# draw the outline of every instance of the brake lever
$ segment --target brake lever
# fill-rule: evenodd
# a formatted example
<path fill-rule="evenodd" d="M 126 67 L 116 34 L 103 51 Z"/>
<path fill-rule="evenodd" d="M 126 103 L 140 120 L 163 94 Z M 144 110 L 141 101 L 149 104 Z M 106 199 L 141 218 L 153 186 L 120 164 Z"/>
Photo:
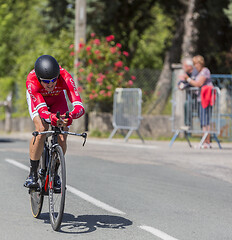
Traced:
<path fill-rule="evenodd" d="M 36 138 L 39 134 L 39 132 L 38 131 L 34 131 L 32 134 L 34 137 L 33 146 L 36 140 Z"/>
<path fill-rule="evenodd" d="M 67 118 L 65 119 L 69 118 L 69 111 L 67 111 L 66 114 L 65 118 Z"/>
<path fill-rule="evenodd" d="M 84 139 L 83 146 L 83 148 L 86 142 L 87 137 L 87 133 L 82 133 L 81 135 Z"/>

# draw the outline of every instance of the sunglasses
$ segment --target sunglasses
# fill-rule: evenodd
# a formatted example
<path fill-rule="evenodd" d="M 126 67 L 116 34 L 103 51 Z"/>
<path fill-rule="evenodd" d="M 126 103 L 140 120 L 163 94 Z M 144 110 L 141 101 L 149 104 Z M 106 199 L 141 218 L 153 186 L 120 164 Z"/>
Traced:
<path fill-rule="evenodd" d="M 57 77 L 56 77 L 52 79 L 41 79 L 40 77 L 40 80 L 44 83 L 49 84 L 51 81 L 53 83 L 57 81 Z"/>

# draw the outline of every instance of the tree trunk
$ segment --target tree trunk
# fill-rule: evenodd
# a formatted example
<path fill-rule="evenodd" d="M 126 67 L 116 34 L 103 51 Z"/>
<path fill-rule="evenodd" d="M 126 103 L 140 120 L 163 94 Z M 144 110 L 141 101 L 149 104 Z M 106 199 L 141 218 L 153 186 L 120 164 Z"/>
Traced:
<path fill-rule="evenodd" d="M 157 84 L 156 87 L 155 91 L 152 97 L 151 103 L 148 107 L 147 114 L 158 114 L 162 112 L 169 96 L 171 89 L 171 85 L 172 73 L 171 64 L 177 62 L 179 62 L 181 53 L 181 47 L 183 36 L 183 31 L 184 27 L 183 20 L 180 19 L 179 22 L 175 36 L 174 36 L 171 48 L 166 52 L 162 71 Z"/>
<path fill-rule="evenodd" d="M 163 109 L 164 109 L 171 91 L 172 85 L 172 73 L 171 64 L 180 62 L 181 57 L 192 57 L 196 50 L 196 43 L 198 39 L 198 30 L 196 26 L 196 21 L 199 15 L 193 11 L 195 11 L 196 0 L 190 0 L 185 2 L 187 8 L 183 17 L 179 19 L 179 27 L 177 27 L 176 33 L 173 40 L 171 48 L 166 53 L 163 68 L 160 76 L 153 96 L 152 101 L 148 108 L 147 114 L 158 114 L 162 113 Z"/>
<path fill-rule="evenodd" d="M 197 44 L 198 38 L 199 30 L 197 29 L 196 22 L 199 16 L 199 14 L 195 11 L 196 9 L 196 0 L 189 0 L 188 5 L 187 11 L 185 16 L 184 25 L 185 30 L 183 38 L 182 51 L 182 57 L 193 57 L 193 56 L 196 52 L 196 46 L 197 48 L 196 42 Z"/>

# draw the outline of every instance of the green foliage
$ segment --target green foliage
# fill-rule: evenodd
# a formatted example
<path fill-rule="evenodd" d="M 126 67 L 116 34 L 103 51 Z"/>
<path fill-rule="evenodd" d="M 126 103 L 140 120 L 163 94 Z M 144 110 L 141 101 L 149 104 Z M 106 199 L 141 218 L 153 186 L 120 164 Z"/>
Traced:
<path fill-rule="evenodd" d="M 10 76 L 15 81 L 15 85 L 11 85 L 16 87 L 16 99 L 14 108 L 22 114 L 28 111 L 27 107 L 25 94 L 26 88 L 25 84 L 28 73 L 34 68 L 34 64 L 36 60 L 40 55 L 47 54 L 53 55 L 61 65 L 69 70 L 73 70 L 73 60 L 70 54 L 71 49 L 68 48 L 73 41 L 73 30 L 68 29 L 68 24 L 54 35 L 53 32 L 49 32 L 44 20 L 45 18 L 41 14 L 41 10 L 43 7 L 51 2 L 47 0 L 16 1 L 8 0 L 3 3 L 0 0 L 0 77 Z M 1 82 L 1 87 L 7 87 L 6 82 Z M 69 1 L 65 1 L 67 5 Z M 64 11 L 60 9 L 61 12 Z"/>
<path fill-rule="evenodd" d="M 60 32 L 63 30 L 71 29 L 74 25 L 75 13 L 75 0 L 58 0 L 60 1 L 54 0 L 50 0 L 48 1 L 44 1 L 43 5 L 39 8 L 39 11 L 43 17 L 40 21 L 41 21 L 44 26 L 45 32 L 54 36 L 59 36 Z"/>
<path fill-rule="evenodd" d="M 229 20 L 225 13 L 224 9 L 228 9 L 228 3 L 232 1 L 228 0 L 213 0 L 209 1 L 201 0 L 199 2 L 197 11 L 201 14 L 198 23 L 199 34 L 198 49 L 198 53 L 204 56 L 206 60 L 207 65 L 210 69 L 212 73 L 231 73 L 232 62 L 231 64 L 232 59 L 230 55 L 228 60 L 227 57 L 227 52 L 231 49 L 232 29 L 229 23 Z"/>
<path fill-rule="evenodd" d="M 0 92 L 0 101 L 5 101 L 8 94 L 9 94 L 13 87 L 14 83 L 14 79 L 11 77 L 0 77 L 0 87 L 1 85 Z"/>
<path fill-rule="evenodd" d="M 225 13 L 229 20 L 231 25 L 232 25 L 232 1 L 230 0 L 230 2 L 228 6 L 229 7 L 224 9 L 224 13 Z"/>
<path fill-rule="evenodd" d="M 84 93 L 85 102 L 88 106 L 89 111 L 93 110 L 97 105 L 101 111 L 112 111 L 113 93 L 117 87 L 121 87 L 132 86 L 135 79 L 135 77 L 131 75 L 131 80 L 129 80 L 129 76 L 126 76 L 129 69 L 125 64 L 125 60 L 129 55 L 129 53 L 125 51 L 121 52 L 122 45 L 119 43 L 115 43 L 113 34 L 105 38 L 95 38 L 95 34 L 92 34 L 92 38 L 85 44 L 80 44 L 78 52 L 78 56 L 80 61 L 77 67 L 78 79 L 80 83 L 83 88 L 83 95 Z M 80 87 L 78 91 L 82 91 Z M 130 81 L 125 80 L 127 79 Z"/>
<path fill-rule="evenodd" d="M 162 8 L 158 4 L 153 7 L 151 11 L 154 17 L 153 23 L 151 26 L 147 27 L 143 34 L 140 38 L 136 34 L 131 38 L 135 41 L 138 41 L 138 45 L 130 66 L 137 69 L 137 68 L 142 69 L 146 68 L 157 69 L 161 69 L 163 64 L 163 57 L 165 50 L 170 44 L 170 40 L 172 36 L 171 30 L 173 29 L 174 21 L 169 16 L 165 14 Z"/>
<path fill-rule="evenodd" d="M 152 25 L 154 18 L 151 10 L 154 5 L 158 0 L 132 0 L 117 0 L 113 1 L 105 0 L 87 0 L 87 17 L 89 26 L 92 26 L 87 30 L 95 32 L 98 36 L 106 36 L 112 34 L 115 36 L 115 40 L 123 45 L 123 49 L 131 53 L 128 59 L 128 63 L 133 57 L 134 53 L 137 48 L 138 41 L 133 40 L 135 33 L 137 38 L 140 38 L 141 36 L 148 27 Z"/>

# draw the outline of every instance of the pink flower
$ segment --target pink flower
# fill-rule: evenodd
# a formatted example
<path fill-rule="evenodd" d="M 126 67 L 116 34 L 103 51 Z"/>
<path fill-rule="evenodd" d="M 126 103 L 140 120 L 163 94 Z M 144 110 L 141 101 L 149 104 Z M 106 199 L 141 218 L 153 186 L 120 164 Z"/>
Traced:
<path fill-rule="evenodd" d="M 116 66 L 114 67 L 119 67 L 119 68 L 123 66 L 123 62 L 121 61 L 116 62 L 114 65 Z"/>
<path fill-rule="evenodd" d="M 93 63 L 92 59 L 90 59 L 88 60 L 89 64 L 93 64 Z"/>
<path fill-rule="evenodd" d="M 96 80 L 98 83 L 102 83 L 103 82 L 103 78 L 99 77 L 101 78 L 97 78 Z"/>
<path fill-rule="evenodd" d="M 95 94 L 97 92 L 94 90 L 92 90 L 92 93 Z"/>
<path fill-rule="evenodd" d="M 129 71 L 129 67 L 125 66 L 124 69 L 125 71 Z"/>
<path fill-rule="evenodd" d="M 77 90 L 81 93 L 83 91 L 82 87 L 78 87 Z"/>
<path fill-rule="evenodd" d="M 71 44 L 69 47 L 71 50 L 74 46 L 74 44 Z"/>
<path fill-rule="evenodd" d="M 94 97 L 91 93 L 89 96 L 89 97 L 91 101 Z"/>
<path fill-rule="evenodd" d="M 105 90 L 101 90 L 99 93 L 101 94 L 99 95 L 104 95 L 105 94 Z"/>
<path fill-rule="evenodd" d="M 87 46 L 86 49 L 86 51 L 90 51 L 91 50 L 91 46 Z"/>
<path fill-rule="evenodd" d="M 83 48 L 85 44 L 81 43 L 79 43 L 79 49 Z"/>
<path fill-rule="evenodd" d="M 127 58 L 129 55 L 129 53 L 125 51 L 123 51 L 123 53 Z"/>
<path fill-rule="evenodd" d="M 111 47 L 110 50 L 113 55 L 117 50 L 116 47 Z"/>
<path fill-rule="evenodd" d="M 132 75 L 131 78 L 133 81 L 134 79 L 135 81 L 136 77 Z"/>
<path fill-rule="evenodd" d="M 96 34 L 95 33 L 91 33 L 91 36 L 92 38 L 95 37 Z"/>
<path fill-rule="evenodd" d="M 112 85 L 108 85 L 106 88 L 109 90 L 113 89 L 112 88 Z"/>
<path fill-rule="evenodd" d="M 74 56 L 74 52 L 72 52 L 71 51 L 70 56 Z"/>
<path fill-rule="evenodd" d="M 81 63 L 79 62 L 75 64 L 75 67 L 79 67 Z"/>
<path fill-rule="evenodd" d="M 98 94 L 96 92 L 94 95 L 94 98 L 97 98 L 98 96 Z"/>
<path fill-rule="evenodd" d="M 116 47 L 121 48 L 123 46 L 119 43 L 116 43 Z"/>
<path fill-rule="evenodd" d="M 122 72 L 118 73 L 119 76 L 123 76 L 124 74 L 124 72 Z"/>
<path fill-rule="evenodd" d="M 128 86 L 132 86 L 133 85 L 133 81 L 131 80 L 128 81 Z"/>
<path fill-rule="evenodd" d="M 107 93 L 107 96 L 110 97 L 112 96 L 112 92 L 111 91 Z"/>
<path fill-rule="evenodd" d="M 106 77 L 104 74 L 100 73 L 99 72 L 98 76 L 103 79 L 107 78 Z"/>
<path fill-rule="evenodd" d="M 89 83 L 91 83 L 91 80 L 93 79 L 91 79 L 93 75 L 93 74 L 94 73 L 90 72 L 87 77 L 88 78 L 86 78 Z"/>
<path fill-rule="evenodd" d="M 101 43 L 99 39 L 94 39 L 94 42 L 92 42 L 96 45 L 100 45 L 100 43 Z"/>
<path fill-rule="evenodd" d="M 95 50 L 94 52 L 96 55 L 100 54 L 100 51 L 99 50 Z"/>
<path fill-rule="evenodd" d="M 79 72 L 84 72 L 84 70 L 85 69 L 81 68 L 80 67 Z"/>
<path fill-rule="evenodd" d="M 111 35 L 106 37 L 107 42 L 113 41 L 115 39 L 114 35 Z"/>

